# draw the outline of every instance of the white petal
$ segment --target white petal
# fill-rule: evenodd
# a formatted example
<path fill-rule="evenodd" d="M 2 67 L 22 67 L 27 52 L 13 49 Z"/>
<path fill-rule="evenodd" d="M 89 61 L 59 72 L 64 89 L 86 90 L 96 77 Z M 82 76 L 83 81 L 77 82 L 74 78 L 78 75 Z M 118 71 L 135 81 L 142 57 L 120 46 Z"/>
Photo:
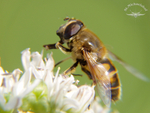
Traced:
<path fill-rule="evenodd" d="M 65 81 L 61 83 L 60 89 L 62 89 L 62 88 L 67 91 L 71 89 L 70 88 L 72 84 L 74 81 L 74 77 L 72 76 L 70 77 L 65 79 Z"/>
<path fill-rule="evenodd" d="M 48 96 L 49 98 L 51 94 L 52 96 L 53 91 L 52 90 L 54 84 L 53 83 L 53 72 L 47 71 L 46 69 L 46 75 L 44 79 L 45 82 L 47 86 L 48 90 Z"/>
<path fill-rule="evenodd" d="M 27 49 L 21 52 L 22 56 L 21 60 L 22 58 L 22 64 L 24 68 L 24 70 L 27 70 L 29 68 L 30 64 L 30 59 L 31 55 L 30 52 L 30 48 L 27 48 Z"/>
<path fill-rule="evenodd" d="M 12 74 L 10 73 L 7 78 L 6 76 L 4 79 L 5 93 L 9 93 L 12 89 L 13 85 L 14 85 L 15 81 Z"/>
<path fill-rule="evenodd" d="M 44 74 L 42 74 L 38 71 L 37 70 L 34 66 L 34 65 L 31 64 L 30 66 L 32 67 L 32 71 L 34 76 L 36 77 L 34 78 L 43 79 Z M 44 71 L 44 70 L 43 69 L 43 71 Z"/>
<path fill-rule="evenodd" d="M 75 98 L 79 90 L 80 89 L 76 88 L 75 89 L 68 92 L 65 96 L 65 97 L 70 98 Z"/>
<path fill-rule="evenodd" d="M 65 111 L 69 110 L 70 108 L 74 108 L 74 109 L 78 108 L 79 104 L 80 105 L 75 99 L 69 98 L 65 98 L 63 104 L 62 109 Z"/>
<path fill-rule="evenodd" d="M 15 94 L 16 96 L 23 92 L 24 92 L 25 88 L 30 84 L 31 76 L 31 68 L 29 68 L 22 76 L 20 80 L 16 83 L 15 84 L 13 87 L 13 92 L 12 90 L 14 96 Z"/>
<path fill-rule="evenodd" d="M 45 65 L 43 61 L 42 56 L 39 52 L 33 52 L 31 56 L 32 58 L 32 62 L 31 63 L 37 68 L 39 68 L 44 69 L 45 67 Z"/>
<path fill-rule="evenodd" d="M 31 85 L 26 88 L 27 89 L 23 91 L 25 92 L 22 92 L 19 96 L 22 98 L 32 91 L 41 81 L 41 79 L 36 79 Z"/>
<path fill-rule="evenodd" d="M 53 96 L 55 100 L 56 105 L 58 105 L 59 109 L 62 105 L 63 101 L 63 99 L 65 92 L 62 88 L 61 90 L 60 90 L 56 93 L 57 94 Z"/>
<path fill-rule="evenodd" d="M 80 87 L 76 90 L 73 90 L 69 92 L 69 96 L 68 94 L 65 96 L 68 96 L 68 98 L 71 96 L 70 100 L 71 99 L 77 100 L 76 101 L 76 105 L 78 105 L 78 107 L 74 108 L 73 107 L 75 105 L 72 105 L 71 109 L 72 108 L 71 111 L 78 112 L 84 112 L 88 107 L 93 100 L 95 95 L 94 87 L 86 86 L 88 85 L 84 85 Z M 71 106 L 71 102 L 70 105 L 68 106 Z"/>
<path fill-rule="evenodd" d="M 5 73 L 3 68 L 0 66 L 0 74 L 1 74 Z"/>
<path fill-rule="evenodd" d="M 99 97 L 96 97 L 96 98 L 92 103 L 90 107 L 90 110 L 91 108 L 94 112 L 95 113 L 110 113 L 110 109 L 107 107 L 103 108 L 99 103 L 100 100 Z"/>
<path fill-rule="evenodd" d="M 19 69 L 15 69 L 12 73 L 16 83 L 18 81 L 20 77 L 20 74 L 23 72 Z"/>
<path fill-rule="evenodd" d="M 96 98 L 93 102 L 90 107 L 92 108 L 90 109 L 93 109 L 95 113 L 101 113 L 103 111 L 103 107 L 99 105 L 98 101 L 99 99 L 100 98 Z"/>
<path fill-rule="evenodd" d="M 9 101 L 4 107 L 5 110 L 9 110 L 20 107 L 22 103 L 21 99 L 17 97 L 12 97 L 12 99 L 11 97 Z"/>
<path fill-rule="evenodd" d="M 2 75 L 1 74 L 4 74 L 5 73 L 2 67 L 0 65 L 0 86 L 2 85 L 3 79 Z"/>
<path fill-rule="evenodd" d="M 85 86 L 85 88 L 83 85 L 84 93 L 83 91 L 84 96 L 83 94 L 81 101 L 80 99 L 81 105 L 82 106 L 81 109 L 83 110 L 79 110 L 82 112 L 86 110 L 91 102 L 94 100 L 95 92 L 94 87 L 91 87 L 87 86 L 89 87 Z"/>
<path fill-rule="evenodd" d="M 5 100 L 4 96 L 0 90 L 0 104 L 3 107 L 5 103 L 7 101 Z M 1 89 L 0 89 L 1 90 Z"/>
<path fill-rule="evenodd" d="M 48 61 L 47 59 L 46 64 L 46 69 L 50 69 L 48 70 L 52 71 L 54 67 L 54 59 L 52 57 L 52 52 L 51 54 L 47 54 Z"/>
<path fill-rule="evenodd" d="M 64 80 L 60 77 L 58 77 L 58 75 L 60 68 L 58 68 L 57 72 L 56 72 L 53 84 L 54 84 L 54 88 L 53 86 L 55 92 L 58 92 L 60 88 L 60 83 Z"/>

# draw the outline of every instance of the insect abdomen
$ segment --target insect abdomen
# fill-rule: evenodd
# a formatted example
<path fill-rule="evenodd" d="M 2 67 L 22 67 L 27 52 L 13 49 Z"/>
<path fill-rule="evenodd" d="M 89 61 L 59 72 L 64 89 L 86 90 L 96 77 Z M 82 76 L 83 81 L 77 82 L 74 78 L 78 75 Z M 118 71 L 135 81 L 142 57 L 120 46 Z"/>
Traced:
<path fill-rule="evenodd" d="M 111 88 L 111 97 L 112 101 L 116 101 L 120 99 L 121 93 L 121 86 L 119 78 L 117 71 L 117 70 L 113 64 L 112 64 L 111 60 L 107 59 L 105 59 L 101 62 L 107 70 L 108 73 L 110 78 Z"/>

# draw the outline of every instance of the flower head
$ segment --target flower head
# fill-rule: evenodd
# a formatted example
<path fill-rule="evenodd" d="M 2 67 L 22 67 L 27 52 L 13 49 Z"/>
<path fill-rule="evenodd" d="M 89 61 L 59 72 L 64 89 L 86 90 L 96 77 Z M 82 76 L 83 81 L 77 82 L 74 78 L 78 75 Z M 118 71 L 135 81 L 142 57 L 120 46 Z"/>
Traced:
<path fill-rule="evenodd" d="M 21 112 L 22 111 L 43 112 L 76 112 L 80 113 L 87 112 L 85 113 L 94 112 L 98 112 L 104 111 L 103 109 L 94 98 L 95 98 L 95 93 L 94 86 L 83 85 L 79 87 L 76 85 L 78 81 L 75 81 L 74 77 L 71 75 L 72 76 L 67 76 L 65 77 L 60 74 L 59 73 L 60 68 L 59 67 L 55 75 L 53 74 L 54 62 L 53 57 L 52 59 L 52 54 L 48 54 L 44 61 L 43 58 L 43 52 L 42 50 L 41 54 L 38 52 L 33 52 L 32 55 L 29 48 L 27 48 L 27 49 L 21 52 L 22 56 L 22 63 L 24 70 L 24 72 L 19 69 L 16 69 L 11 73 L 7 71 L 4 71 L 2 67 L 0 67 L 0 111 L 13 111 L 17 109 Z M 7 94 L 9 98 L 5 98 Z M 21 75 L 22 72 L 22 77 Z"/>

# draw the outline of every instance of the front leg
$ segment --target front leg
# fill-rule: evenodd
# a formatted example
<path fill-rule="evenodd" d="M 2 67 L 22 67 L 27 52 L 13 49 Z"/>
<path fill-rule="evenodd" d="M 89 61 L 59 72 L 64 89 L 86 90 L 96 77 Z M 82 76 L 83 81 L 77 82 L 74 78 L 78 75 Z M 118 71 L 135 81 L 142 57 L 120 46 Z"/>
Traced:
<path fill-rule="evenodd" d="M 56 44 L 51 44 L 43 45 L 43 46 L 46 50 L 51 49 L 57 49 L 55 45 L 57 44 L 55 43 Z"/>
<path fill-rule="evenodd" d="M 65 47 L 59 42 L 57 42 L 55 46 L 57 47 L 55 48 L 58 48 L 64 53 L 72 52 L 70 51 L 72 50 Z"/>
<path fill-rule="evenodd" d="M 69 49 L 65 47 L 59 42 L 58 42 L 54 44 L 43 45 L 43 48 L 44 46 L 46 50 L 51 49 L 59 49 L 64 53 L 71 52 L 71 49 Z"/>

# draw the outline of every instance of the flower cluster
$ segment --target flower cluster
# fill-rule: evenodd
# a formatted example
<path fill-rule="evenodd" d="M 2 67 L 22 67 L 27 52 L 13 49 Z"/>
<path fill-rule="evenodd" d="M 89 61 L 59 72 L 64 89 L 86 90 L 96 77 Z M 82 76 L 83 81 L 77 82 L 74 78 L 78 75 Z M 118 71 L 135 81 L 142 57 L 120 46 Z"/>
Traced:
<path fill-rule="evenodd" d="M 99 113 L 103 112 L 104 113 L 109 112 L 109 109 L 105 108 L 104 108 L 98 103 L 97 99 L 94 99 L 95 95 L 95 93 L 94 86 L 83 85 L 79 87 L 76 85 L 78 81 L 75 81 L 74 77 L 72 75 L 63 77 L 59 72 L 60 68 L 59 67 L 55 75 L 53 74 L 54 62 L 53 57 L 52 59 L 52 54 L 48 54 L 47 56 L 48 57 L 43 60 L 43 50 L 41 54 L 38 52 L 33 52 L 32 55 L 29 48 L 23 51 L 22 52 L 22 64 L 24 69 L 24 73 L 20 69 L 16 69 L 11 73 L 7 72 L 9 71 L 4 71 L 2 67 L 0 67 L 0 112 L 7 112 L 5 113 L 14 112 L 18 112 L 22 113 L 23 111 L 25 112 L 46 113 L 57 113 L 61 112 L 76 113 Z M 22 72 L 22 77 L 21 75 Z"/>

